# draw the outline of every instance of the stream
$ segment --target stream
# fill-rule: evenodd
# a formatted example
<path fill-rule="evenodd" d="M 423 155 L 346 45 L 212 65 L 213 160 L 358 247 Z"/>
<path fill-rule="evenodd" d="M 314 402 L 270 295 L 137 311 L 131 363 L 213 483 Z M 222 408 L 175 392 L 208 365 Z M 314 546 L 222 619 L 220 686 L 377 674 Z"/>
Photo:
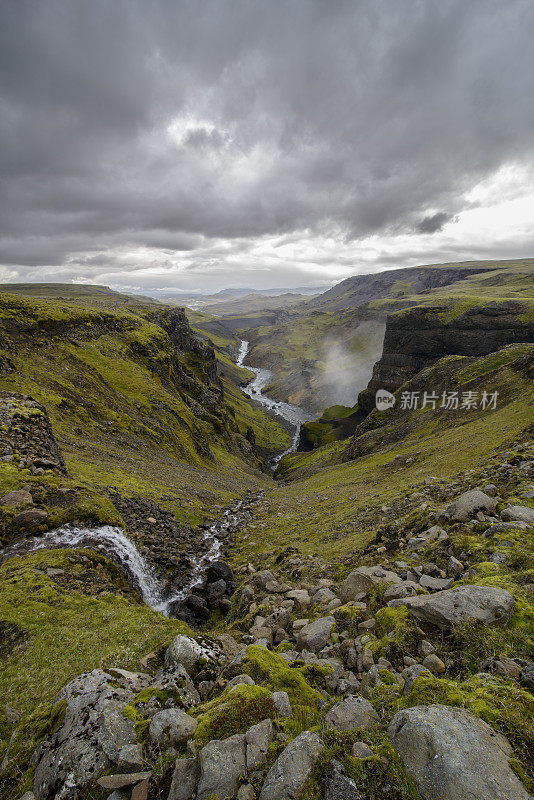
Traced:
<path fill-rule="evenodd" d="M 41 536 L 29 537 L 0 550 L 0 564 L 13 557 L 44 549 L 85 547 L 98 550 L 120 567 L 139 590 L 146 605 L 168 617 L 173 604 L 186 598 L 194 587 L 202 583 L 210 564 L 220 559 L 224 540 L 230 531 L 239 524 L 239 513 L 244 501 L 239 499 L 225 511 L 222 518 L 200 532 L 197 555 L 191 559 L 192 566 L 187 582 L 176 591 L 167 591 L 165 582 L 160 579 L 155 569 L 120 528 L 111 526 L 90 528 L 65 525 L 50 531 Z M 274 471 L 282 456 L 297 449 L 301 425 L 313 417 L 297 406 L 277 401 L 263 394 L 262 390 L 272 375 L 270 370 L 246 366 L 254 373 L 255 377 L 243 390 L 248 396 L 288 422 L 294 429 L 291 445 L 288 449 L 271 460 L 270 466 Z M 242 340 L 236 364 L 242 366 L 250 344 Z"/>
<path fill-rule="evenodd" d="M 12 557 L 44 549 L 69 548 L 84 547 L 98 550 L 125 571 L 130 580 L 140 591 L 143 601 L 151 608 L 168 616 L 173 603 L 184 599 L 194 587 L 201 583 L 210 564 L 220 558 L 222 551 L 222 539 L 228 530 L 236 525 L 238 521 L 237 515 L 244 501 L 237 501 L 234 505 L 225 511 L 222 519 L 201 532 L 198 554 L 192 559 L 192 568 L 188 580 L 178 591 L 168 592 L 152 566 L 120 528 L 109 526 L 102 526 L 94 528 L 82 528 L 71 525 L 66 525 L 50 531 L 41 536 L 30 537 L 5 548 L 0 554 L 0 564 Z"/>
<path fill-rule="evenodd" d="M 301 407 L 273 399 L 263 393 L 263 389 L 268 383 L 272 375 L 272 370 L 255 367 L 243 364 L 249 350 L 249 342 L 242 339 L 236 361 L 237 366 L 243 367 L 253 372 L 255 376 L 251 382 L 242 389 L 253 400 L 261 404 L 268 410 L 279 416 L 291 425 L 293 431 L 291 444 L 286 450 L 272 458 L 269 463 L 269 467 L 274 472 L 283 456 L 296 451 L 299 443 L 300 429 L 304 423 L 313 419 L 317 416 L 310 413 Z"/>

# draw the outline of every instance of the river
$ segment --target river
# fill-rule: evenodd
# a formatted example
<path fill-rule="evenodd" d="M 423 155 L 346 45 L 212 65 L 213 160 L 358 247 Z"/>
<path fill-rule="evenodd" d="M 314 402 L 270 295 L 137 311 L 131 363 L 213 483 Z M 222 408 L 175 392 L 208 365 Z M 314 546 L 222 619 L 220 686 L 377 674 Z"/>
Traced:
<path fill-rule="evenodd" d="M 298 447 L 301 427 L 304 423 L 313 419 L 317 416 L 310 413 L 301 407 L 276 400 L 263 393 L 263 389 L 268 383 L 272 375 L 272 370 L 250 366 L 243 363 L 249 351 L 249 342 L 242 339 L 236 361 L 237 366 L 243 367 L 253 372 L 255 376 L 251 382 L 242 389 L 250 398 L 264 406 L 264 407 L 290 424 L 292 431 L 292 440 L 290 445 L 286 450 L 272 458 L 269 463 L 270 468 L 274 471 L 283 456 L 296 451 Z"/>
<path fill-rule="evenodd" d="M 199 532 L 198 552 L 193 559 L 189 578 L 179 590 L 168 592 L 155 569 L 120 528 L 111 526 L 91 528 L 66 525 L 50 531 L 41 536 L 28 537 L 11 545 L 0 551 L 0 564 L 10 558 L 42 549 L 81 547 L 97 549 L 121 567 L 140 592 L 145 603 L 151 608 L 168 616 L 174 602 L 185 599 L 192 589 L 203 581 L 210 564 L 220 558 L 222 553 L 222 540 L 228 532 L 238 524 L 238 517 L 243 501 L 238 500 L 224 512 L 222 519 L 215 522 L 208 528 Z M 277 401 L 261 393 L 273 373 L 269 370 L 247 366 L 245 367 L 255 373 L 255 378 L 243 389 L 248 396 L 288 422 L 294 429 L 290 447 L 272 459 L 270 465 L 274 471 L 282 456 L 297 449 L 301 424 L 314 417 L 297 406 Z M 249 343 L 242 340 L 236 364 L 241 367 L 248 352 Z"/>

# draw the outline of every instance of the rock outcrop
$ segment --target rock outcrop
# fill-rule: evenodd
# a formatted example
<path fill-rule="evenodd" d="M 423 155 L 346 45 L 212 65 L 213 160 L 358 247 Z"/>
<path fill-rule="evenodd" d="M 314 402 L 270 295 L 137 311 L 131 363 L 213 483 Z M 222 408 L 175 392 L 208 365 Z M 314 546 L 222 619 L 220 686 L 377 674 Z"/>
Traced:
<path fill-rule="evenodd" d="M 60 475 L 67 475 L 66 466 L 54 436 L 48 413 L 44 407 L 30 396 L 0 390 L 0 428 L 2 447 L 0 454 L 2 460 L 12 462 L 22 467 L 27 467 L 35 474 L 41 474 L 46 471 L 52 471 Z"/>
<path fill-rule="evenodd" d="M 441 705 L 415 707 L 399 712 L 393 719 L 388 729 L 389 738 L 400 756 L 407 773 L 415 782 L 424 800 L 525 800 L 531 797 L 510 767 L 511 746 L 505 737 L 497 733 L 486 723 L 465 710 Z"/>
<path fill-rule="evenodd" d="M 491 587 L 471 585 L 440 591 L 428 596 L 420 596 L 389 601 L 388 605 L 393 606 L 403 605 L 408 607 L 416 619 L 444 630 L 449 630 L 471 621 L 475 621 L 485 624 L 505 624 L 509 619 L 515 608 L 515 602 L 512 596 L 507 590 Z"/>
<path fill-rule="evenodd" d="M 449 320 L 450 310 L 445 306 L 413 308 L 388 316 L 382 357 L 375 366 L 368 390 L 373 393 L 380 388 L 393 392 L 418 372 L 432 364 L 439 359 L 449 355 L 484 356 L 509 344 L 534 342 L 534 323 L 520 319 L 526 308 L 520 301 L 500 301 L 468 309 L 456 318 Z"/>

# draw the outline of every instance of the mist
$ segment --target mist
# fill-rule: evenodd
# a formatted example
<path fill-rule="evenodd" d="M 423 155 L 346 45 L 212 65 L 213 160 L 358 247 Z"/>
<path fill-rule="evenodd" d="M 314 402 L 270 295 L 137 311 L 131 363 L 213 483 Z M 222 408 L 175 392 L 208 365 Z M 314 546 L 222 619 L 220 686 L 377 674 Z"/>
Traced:
<path fill-rule="evenodd" d="M 325 408 L 332 405 L 354 406 L 360 391 L 364 389 L 371 378 L 374 364 L 381 356 L 385 331 L 385 323 L 373 320 L 360 323 L 356 329 L 351 332 L 350 339 L 346 341 L 341 337 L 330 337 L 325 340 L 323 354 L 323 368 L 316 381 L 317 398 Z"/>

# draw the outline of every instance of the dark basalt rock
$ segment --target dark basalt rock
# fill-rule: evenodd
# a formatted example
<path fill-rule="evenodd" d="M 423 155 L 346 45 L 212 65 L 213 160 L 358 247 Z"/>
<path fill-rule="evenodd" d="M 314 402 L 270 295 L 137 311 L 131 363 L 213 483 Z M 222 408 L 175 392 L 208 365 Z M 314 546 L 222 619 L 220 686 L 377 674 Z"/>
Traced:
<path fill-rule="evenodd" d="M 228 583 L 229 582 L 233 581 L 233 573 L 231 567 L 223 561 L 216 561 L 209 566 L 206 577 L 207 582 L 211 583 L 222 580 Z"/>
<path fill-rule="evenodd" d="M 448 309 L 443 307 L 417 307 L 388 317 L 386 327 L 382 357 L 375 365 L 372 378 L 367 388 L 373 395 L 379 387 L 393 392 L 418 372 L 441 358 L 450 355 L 461 355 L 473 357 L 484 356 L 509 344 L 534 342 L 534 323 L 522 321 L 521 316 L 525 311 L 525 305 L 518 301 L 503 301 L 469 309 L 452 321 L 447 321 Z"/>
<path fill-rule="evenodd" d="M 364 418 L 357 425 L 343 455 L 343 460 L 348 461 L 372 451 L 378 441 L 383 445 L 406 437 L 417 424 L 415 419 L 403 419 L 398 415 L 399 407 L 395 408 L 395 425 L 388 426 L 374 415 L 376 391 L 380 388 L 393 393 L 409 382 L 409 390 L 421 392 L 428 388 L 424 371 L 446 356 L 482 357 L 510 345 L 534 342 L 534 322 L 524 320 L 525 305 L 518 301 L 501 301 L 469 309 L 449 322 L 450 309 L 444 306 L 412 308 L 388 317 L 382 357 L 374 366 L 373 375 L 367 387 L 358 397 L 358 410 Z M 528 375 L 530 355 L 516 361 L 515 365 Z"/>

